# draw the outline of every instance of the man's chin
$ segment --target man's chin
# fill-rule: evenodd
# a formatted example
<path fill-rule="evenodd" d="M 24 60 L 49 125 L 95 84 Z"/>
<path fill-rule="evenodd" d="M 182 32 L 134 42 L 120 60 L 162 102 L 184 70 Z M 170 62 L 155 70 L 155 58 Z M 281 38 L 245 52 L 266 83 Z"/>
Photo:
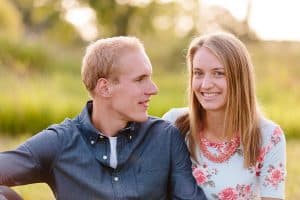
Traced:
<path fill-rule="evenodd" d="M 148 120 L 148 114 L 144 114 L 146 115 L 136 117 L 134 120 L 134 121 L 139 122 L 144 122 Z"/>

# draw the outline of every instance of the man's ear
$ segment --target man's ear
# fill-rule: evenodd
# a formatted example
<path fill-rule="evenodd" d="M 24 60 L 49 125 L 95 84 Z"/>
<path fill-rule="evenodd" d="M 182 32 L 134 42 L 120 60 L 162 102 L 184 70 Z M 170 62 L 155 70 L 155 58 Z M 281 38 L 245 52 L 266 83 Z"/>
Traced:
<path fill-rule="evenodd" d="M 107 97 L 111 97 L 112 96 L 111 92 L 112 93 L 111 83 L 107 79 L 103 78 L 99 78 L 96 85 L 95 90 L 94 90 L 97 96 Z"/>

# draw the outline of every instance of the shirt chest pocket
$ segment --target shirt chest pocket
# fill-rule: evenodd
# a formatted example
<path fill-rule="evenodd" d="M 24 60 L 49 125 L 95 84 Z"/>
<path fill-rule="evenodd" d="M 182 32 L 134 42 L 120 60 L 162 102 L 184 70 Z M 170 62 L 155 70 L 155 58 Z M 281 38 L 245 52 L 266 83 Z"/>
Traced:
<path fill-rule="evenodd" d="M 150 197 L 147 199 L 160 199 L 164 197 L 166 195 L 169 182 L 169 168 L 152 165 L 153 166 L 144 166 L 144 165 L 136 168 L 135 173 L 135 177 L 139 194 L 143 195 L 141 196 Z"/>

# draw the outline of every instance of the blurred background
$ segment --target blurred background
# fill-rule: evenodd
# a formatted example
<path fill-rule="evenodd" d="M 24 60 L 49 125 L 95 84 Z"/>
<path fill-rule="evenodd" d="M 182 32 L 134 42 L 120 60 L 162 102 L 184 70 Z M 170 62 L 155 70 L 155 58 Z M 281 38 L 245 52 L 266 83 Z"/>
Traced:
<path fill-rule="evenodd" d="M 81 59 L 85 52 L 85 47 L 91 42 L 99 38 L 121 35 L 133 35 L 138 37 L 143 41 L 152 63 L 154 72 L 154 79 L 160 90 L 159 94 L 152 99 L 149 114 L 160 116 L 172 107 L 179 107 L 187 105 L 186 94 L 187 77 L 185 59 L 187 47 L 192 38 L 203 33 L 221 30 L 231 32 L 237 36 L 245 43 L 249 50 L 253 60 L 256 72 L 257 97 L 265 115 L 280 124 L 285 133 L 287 140 L 287 158 L 288 174 L 286 186 L 286 199 L 300 199 L 300 167 L 296 160 L 300 157 L 300 108 L 299 104 L 300 94 L 300 27 L 297 22 L 300 17 L 300 2 L 291 0 L 180 0 L 1 0 L 0 7 L 0 151 L 14 148 L 27 138 L 53 123 L 58 123 L 67 117 L 71 118 L 79 113 L 89 97 L 82 84 L 80 75 Z M 35 184 L 13 188 L 25 199 L 55 199 L 45 184 Z"/>

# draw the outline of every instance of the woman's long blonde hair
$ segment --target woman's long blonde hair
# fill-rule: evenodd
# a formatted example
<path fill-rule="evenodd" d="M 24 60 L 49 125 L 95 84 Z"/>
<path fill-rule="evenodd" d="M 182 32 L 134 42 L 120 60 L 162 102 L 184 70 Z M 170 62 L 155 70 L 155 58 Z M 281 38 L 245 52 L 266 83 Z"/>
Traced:
<path fill-rule="evenodd" d="M 205 117 L 205 111 L 197 99 L 197 98 L 192 89 L 193 69 L 192 63 L 196 51 L 202 47 L 208 48 L 218 59 L 223 64 L 225 71 L 228 90 L 224 124 L 225 136 L 227 138 L 233 138 L 237 132 L 239 133 L 244 155 L 244 166 L 247 167 L 255 165 L 258 157 L 261 143 L 261 135 L 259 127 L 259 123 L 260 113 L 257 104 L 255 90 L 253 66 L 248 51 L 242 42 L 233 35 L 226 33 L 214 33 L 194 38 L 190 44 L 186 58 L 189 74 L 188 93 L 189 91 L 189 114 L 181 117 L 176 121 L 176 124 L 183 133 L 191 132 L 187 136 L 189 149 L 191 153 L 192 158 L 197 161 L 195 154 L 195 149 L 200 137 L 199 133 L 203 128 Z"/>

